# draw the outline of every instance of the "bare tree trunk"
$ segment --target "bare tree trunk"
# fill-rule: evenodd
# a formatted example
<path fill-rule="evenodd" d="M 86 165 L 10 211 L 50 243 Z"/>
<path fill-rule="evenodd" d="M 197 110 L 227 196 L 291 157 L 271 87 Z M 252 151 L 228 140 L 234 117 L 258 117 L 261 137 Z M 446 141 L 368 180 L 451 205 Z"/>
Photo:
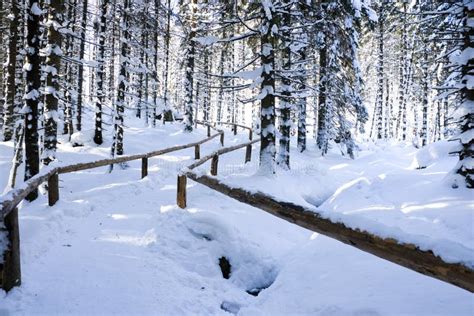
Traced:
<path fill-rule="evenodd" d="M 127 61 L 129 48 L 128 45 L 128 26 L 128 20 L 129 0 L 124 0 L 121 13 L 122 15 L 121 31 L 120 68 L 117 92 L 117 99 L 115 104 L 114 123 L 114 139 L 112 147 L 112 156 L 119 155 L 123 155 L 123 131 L 125 98 L 125 96 L 127 85 L 126 81 L 128 76 L 128 70 L 127 72 L 128 63 Z"/>
<path fill-rule="evenodd" d="M 107 17 L 106 17 L 109 0 L 100 0 L 99 34 L 97 51 L 97 60 L 96 79 L 97 87 L 95 107 L 94 138 L 94 143 L 99 145 L 103 143 L 102 123 L 102 114 L 105 97 L 104 86 L 105 64 L 105 42 Z"/>
<path fill-rule="evenodd" d="M 40 18 L 38 4 L 37 0 L 28 0 L 27 39 L 27 44 L 29 48 L 27 51 L 26 60 L 27 67 L 24 68 L 26 72 L 26 93 L 25 98 L 26 102 L 25 121 L 25 181 L 36 175 L 39 171 L 38 118 L 38 104 L 40 100 L 40 58 L 39 54 L 40 40 Z M 38 194 L 37 189 L 28 195 L 27 199 L 31 201 L 37 198 Z"/>
<path fill-rule="evenodd" d="M 82 96 L 83 92 L 83 76 L 84 68 L 83 63 L 85 50 L 86 28 L 87 24 L 87 20 L 88 0 L 83 0 L 83 7 L 81 23 L 80 47 L 79 52 L 79 58 L 81 62 L 79 65 L 78 74 L 78 88 L 77 93 L 78 97 L 77 102 L 76 125 L 76 129 L 81 132 L 82 128 L 82 116 L 83 100 Z"/>
<path fill-rule="evenodd" d="M 9 37 L 6 67 L 5 78 L 4 108 L 3 119 L 3 141 L 8 141 L 12 139 L 14 130 L 14 114 L 15 91 L 16 91 L 15 84 L 15 75 L 17 56 L 18 24 L 19 10 L 17 0 L 11 0 L 10 12 L 11 16 L 9 20 Z"/>
<path fill-rule="evenodd" d="M 262 70 L 261 97 L 261 111 L 260 115 L 261 123 L 260 171 L 265 174 L 273 174 L 275 171 L 274 167 L 276 150 L 275 147 L 275 140 L 276 136 L 275 125 L 275 73 L 274 69 L 275 63 L 275 39 L 272 33 L 272 29 L 276 24 L 275 12 L 272 12 L 272 18 L 264 20 L 264 25 L 261 32 L 261 49 L 260 54 Z"/>
<path fill-rule="evenodd" d="M 61 45 L 62 37 L 61 33 L 62 23 L 63 5 L 61 0 L 50 0 L 48 11 L 48 35 L 46 51 L 48 52 L 45 63 L 46 67 L 45 105 L 44 109 L 45 123 L 45 129 L 44 148 L 42 160 L 43 164 L 47 165 L 56 158 L 57 136 L 57 120 L 58 104 L 59 78 L 61 58 Z"/>
<path fill-rule="evenodd" d="M 169 93 L 168 89 L 169 73 L 170 46 L 171 30 L 170 32 L 171 22 L 170 20 L 171 16 L 171 0 L 167 0 L 167 22 L 165 38 L 165 59 L 164 82 L 164 107 L 162 115 L 163 119 L 163 122 L 165 122 L 167 117 L 172 118 L 169 102 Z"/>
<path fill-rule="evenodd" d="M 290 170 L 290 139 L 291 117 L 291 112 L 292 102 L 291 104 L 292 90 L 291 81 L 289 77 L 292 66 L 291 39 L 291 33 L 289 29 L 291 26 L 291 12 L 289 6 L 282 15 L 281 21 L 283 29 L 282 36 L 285 40 L 285 47 L 282 52 L 283 56 L 282 60 L 283 74 L 282 83 L 281 81 L 282 98 L 280 98 L 280 125 L 279 127 L 281 134 L 279 142 L 279 153 L 277 162 L 280 167 L 285 170 Z"/>

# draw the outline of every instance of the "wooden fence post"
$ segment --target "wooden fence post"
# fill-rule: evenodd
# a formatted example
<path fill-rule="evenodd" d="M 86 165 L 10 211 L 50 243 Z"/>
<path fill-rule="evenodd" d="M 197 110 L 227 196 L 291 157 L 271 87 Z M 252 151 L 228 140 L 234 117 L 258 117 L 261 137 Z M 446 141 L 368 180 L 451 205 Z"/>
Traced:
<path fill-rule="evenodd" d="M 251 161 L 252 145 L 250 144 L 246 146 L 245 163 L 246 163 Z"/>
<path fill-rule="evenodd" d="M 253 138 L 253 133 L 251 129 L 249 131 L 249 140 L 251 141 Z"/>
<path fill-rule="evenodd" d="M 141 172 L 141 177 L 142 179 L 146 177 L 148 174 L 148 159 L 149 158 L 145 157 L 143 159 L 142 157 Z"/>
<path fill-rule="evenodd" d="M 224 133 L 221 133 L 220 140 L 221 146 L 224 146 Z"/>
<path fill-rule="evenodd" d="M 8 249 L 3 254 L 3 262 L 0 266 L 0 288 L 7 292 L 12 289 L 12 288 L 21 284 L 21 274 L 20 251 L 19 226 L 18 219 L 18 209 L 14 208 L 4 219 L 5 228 L 0 230 L 6 231 L 8 242 Z"/>
<path fill-rule="evenodd" d="M 201 159 L 200 158 L 200 145 L 195 145 L 195 160 Z"/>
<path fill-rule="evenodd" d="M 218 155 L 214 155 L 211 162 L 211 175 L 216 176 L 218 171 L 218 160 L 219 156 Z"/>
<path fill-rule="evenodd" d="M 59 199 L 59 180 L 58 173 L 53 173 L 48 179 L 48 202 L 49 206 L 53 206 Z"/>
<path fill-rule="evenodd" d="M 233 131 L 234 135 L 237 135 L 237 125 L 233 125 Z"/>
<path fill-rule="evenodd" d="M 178 175 L 177 182 L 177 205 L 181 208 L 186 208 L 186 193 L 187 177 L 184 175 Z"/>
<path fill-rule="evenodd" d="M 210 137 L 211 135 L 211 128 L 209 124 L 207 127 L 207 137 Z"/>

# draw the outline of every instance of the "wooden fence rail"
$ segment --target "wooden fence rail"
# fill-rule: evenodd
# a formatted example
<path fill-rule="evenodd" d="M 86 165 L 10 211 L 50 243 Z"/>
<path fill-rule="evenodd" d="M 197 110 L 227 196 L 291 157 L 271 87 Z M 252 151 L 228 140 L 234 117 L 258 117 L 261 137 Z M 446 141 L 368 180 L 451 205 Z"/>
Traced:
<path fill-rule="evenodd" d="M 197 122 L 207 127 L 208 131 L 208 137 L 202 140 L 191 143 L 171 147 L 142 154 L 123 156 L 107 159 L 103 159 L 91 162 L 81 163 L 71 165 L 46 168 L 23 184 L 20 188 L 12 190 L 1 197 L 0 202 L 0 219 L 4 224 L 4 228 L 0 228 L 0 233 L 6 233 L 8 241 L 8 249 L 4 252 L 0 258 L 0 288 L 8 291 L 21 284 L 20 249 L 18 219 L 18 204 L 43 183 L 47 181 L 48 185 L 48 202 L 49 206 L 53 206 L 59 199 L 59 174 L 62 174 L 85 170 L 136 160 L 141 160 L 141 178 L 148 176 L 148 159 L 157 156 L 193 147 L 195 148 L 195 159 L 200 159 L 200 146 L 205 143 L 219 136 L 223 147 L 223 139 L 224 132 L 213 127 L 209 124 L 204 122 Z M 210 135 L 211 128 L 217 131 L 214 135 Z"/>
<path fill-rule="evenodd" d="M 237 133 L 237 128 L 240 128 L 248 130 L 249 134 L 249 140 L 252 140 L 253 134 L 253 129 L 247 126 L 240 124 L 228 122 L 217 122 L 214 124 L 219 125 L 230 125 L 235 136 Z"/>

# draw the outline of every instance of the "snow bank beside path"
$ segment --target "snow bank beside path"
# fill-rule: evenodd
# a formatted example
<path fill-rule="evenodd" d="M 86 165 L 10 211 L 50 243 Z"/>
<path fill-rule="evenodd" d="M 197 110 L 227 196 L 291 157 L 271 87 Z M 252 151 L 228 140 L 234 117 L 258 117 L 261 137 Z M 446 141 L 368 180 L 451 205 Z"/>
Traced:
<path fill-rule="evenodd" d="M 317 151 L 300 154 L 293 153 L 294 167 L 290 172 L 278 171 L 277 175 L 268 177 L 254 174 L 251 166 L 238 175 L 224 175 L 219 178 L 230 185 L 245 188 L 253 192 L 261 192 L 274 196 L 277 200 L 288 201 L 313 209 L 326 218 L 385 237 L 394 238 L 402 242 L 415 244 L 424 250 L 430 249 L 448 262 L 461 262 L 474 269 L 474 202 L 471 190 L 461 188 L 453 189 L 445 179 L 456 163 L 456 158 L 449 155 L 452 144 L 445 142 L 439 142 L 418 150 L 404 144 L 396 144 L 382 143 L 377 146 L 369 146 L 355 161 L 336 156 L 318 157 Z"/>

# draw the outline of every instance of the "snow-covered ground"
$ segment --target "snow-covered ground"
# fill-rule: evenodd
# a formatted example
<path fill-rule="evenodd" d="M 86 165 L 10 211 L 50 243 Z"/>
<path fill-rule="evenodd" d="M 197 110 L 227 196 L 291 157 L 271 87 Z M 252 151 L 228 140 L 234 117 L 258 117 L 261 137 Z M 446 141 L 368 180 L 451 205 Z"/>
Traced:
<path fill-rule="evenodd" d="M 365 144 L 356 161 L 345 158 L 336 150 L 327 157 L 321 158 L 318 151 L 310 149 L 302 154 L 292 153 L 293 167 L 290 172 L 277 170 L 277 177 L 259 176 L 256 172 L 257 164 L 232 168 L 218 176 L 222 181 L 232 186 L 245 188 L 253 192 L 259 191 L 271 195 L 277 199 L 303 205 L 335 221 L 340 221 L 354 228 L 360 228 L 384 237 L 391 237 L 401 241 L 418 245 L 425 250 L 430 249 L 449 262 L 461 262 L 474 269 L 474 193 L 469 189 L 462 187 L 453 190 L 450 172 L 457 162 L 457 158 L 449 155 L 454 143 L 442 141 L 418 150 L 409 144 L 391 143 Z"/>
<path fill-rule="evenodd" d="M 149 177 L 140 180 L 140 161 L 132 162 L 125 171 L 117 167 L 110 175 L 102 168 L 60 176 L 60 201 L 53 207 L 48 207 L 46 196 L 32 203 L 23 203 L 20 215 L 23 285 L 7 294 L 0 292 L 0 315 L 228 315 L 232 313 L 242 315 L 472 315 L 474 311 L 474 295 L 453 286 L 419 274 L 281 220 L 262 211 L 235 201 L 194 182 L 188 181 L 188 207 L 184 211 L 176 206 L 176 171 L 192 160 L 193 148 L 149 160 Z M 224 181 L 273 194 L 283 199 L 330 212 L 366 224 L 371 228 L 390 227 L 394 231 L 453 243 L 472 251 L 474 206 L 467 191 L 450 189 L 443 179 L 456 160 L 445 155 L 447 145 L 441 144 L 420 152 L 407 145 L 393 144 L 366 145 L 354 161 L 333 154 L 321 159 L 313 149 L 303 154 L 292 153 L 293 170 L 287 173 L 279 172 L 275 179 L 255 176 L 256 164 L 242 165 L 245 149 L 223 156 L 219 162 L 219 171 Z M 190 142 L 205 137 L 205 130 L 183 135 L 178 124 L 156 128 L 131 128 L 126 130 L 125 145 L 127 155 Z M 64 163 L 108 157 L 107 144 L 102 147 L 61 145 L 59 159 Z M 6 185 L 12 143 L 0 143 L 0 185 Z M 222 256 L 227 257 L 233 267 L 230 279 L 223 279 L 218 263 Z M 246 133 L 235 137 L 226 132 L 226 146 L 246 140 Z M 219 147 L 219 140 L 215 139 L 202 147 L 202 156 Z M 265 288 L 257 297 L 246 293 L 256 288 Z M 259 156 L 255 147 L 253 157 Z M 416 169 L 421 164 L 426 169 Z"/>

